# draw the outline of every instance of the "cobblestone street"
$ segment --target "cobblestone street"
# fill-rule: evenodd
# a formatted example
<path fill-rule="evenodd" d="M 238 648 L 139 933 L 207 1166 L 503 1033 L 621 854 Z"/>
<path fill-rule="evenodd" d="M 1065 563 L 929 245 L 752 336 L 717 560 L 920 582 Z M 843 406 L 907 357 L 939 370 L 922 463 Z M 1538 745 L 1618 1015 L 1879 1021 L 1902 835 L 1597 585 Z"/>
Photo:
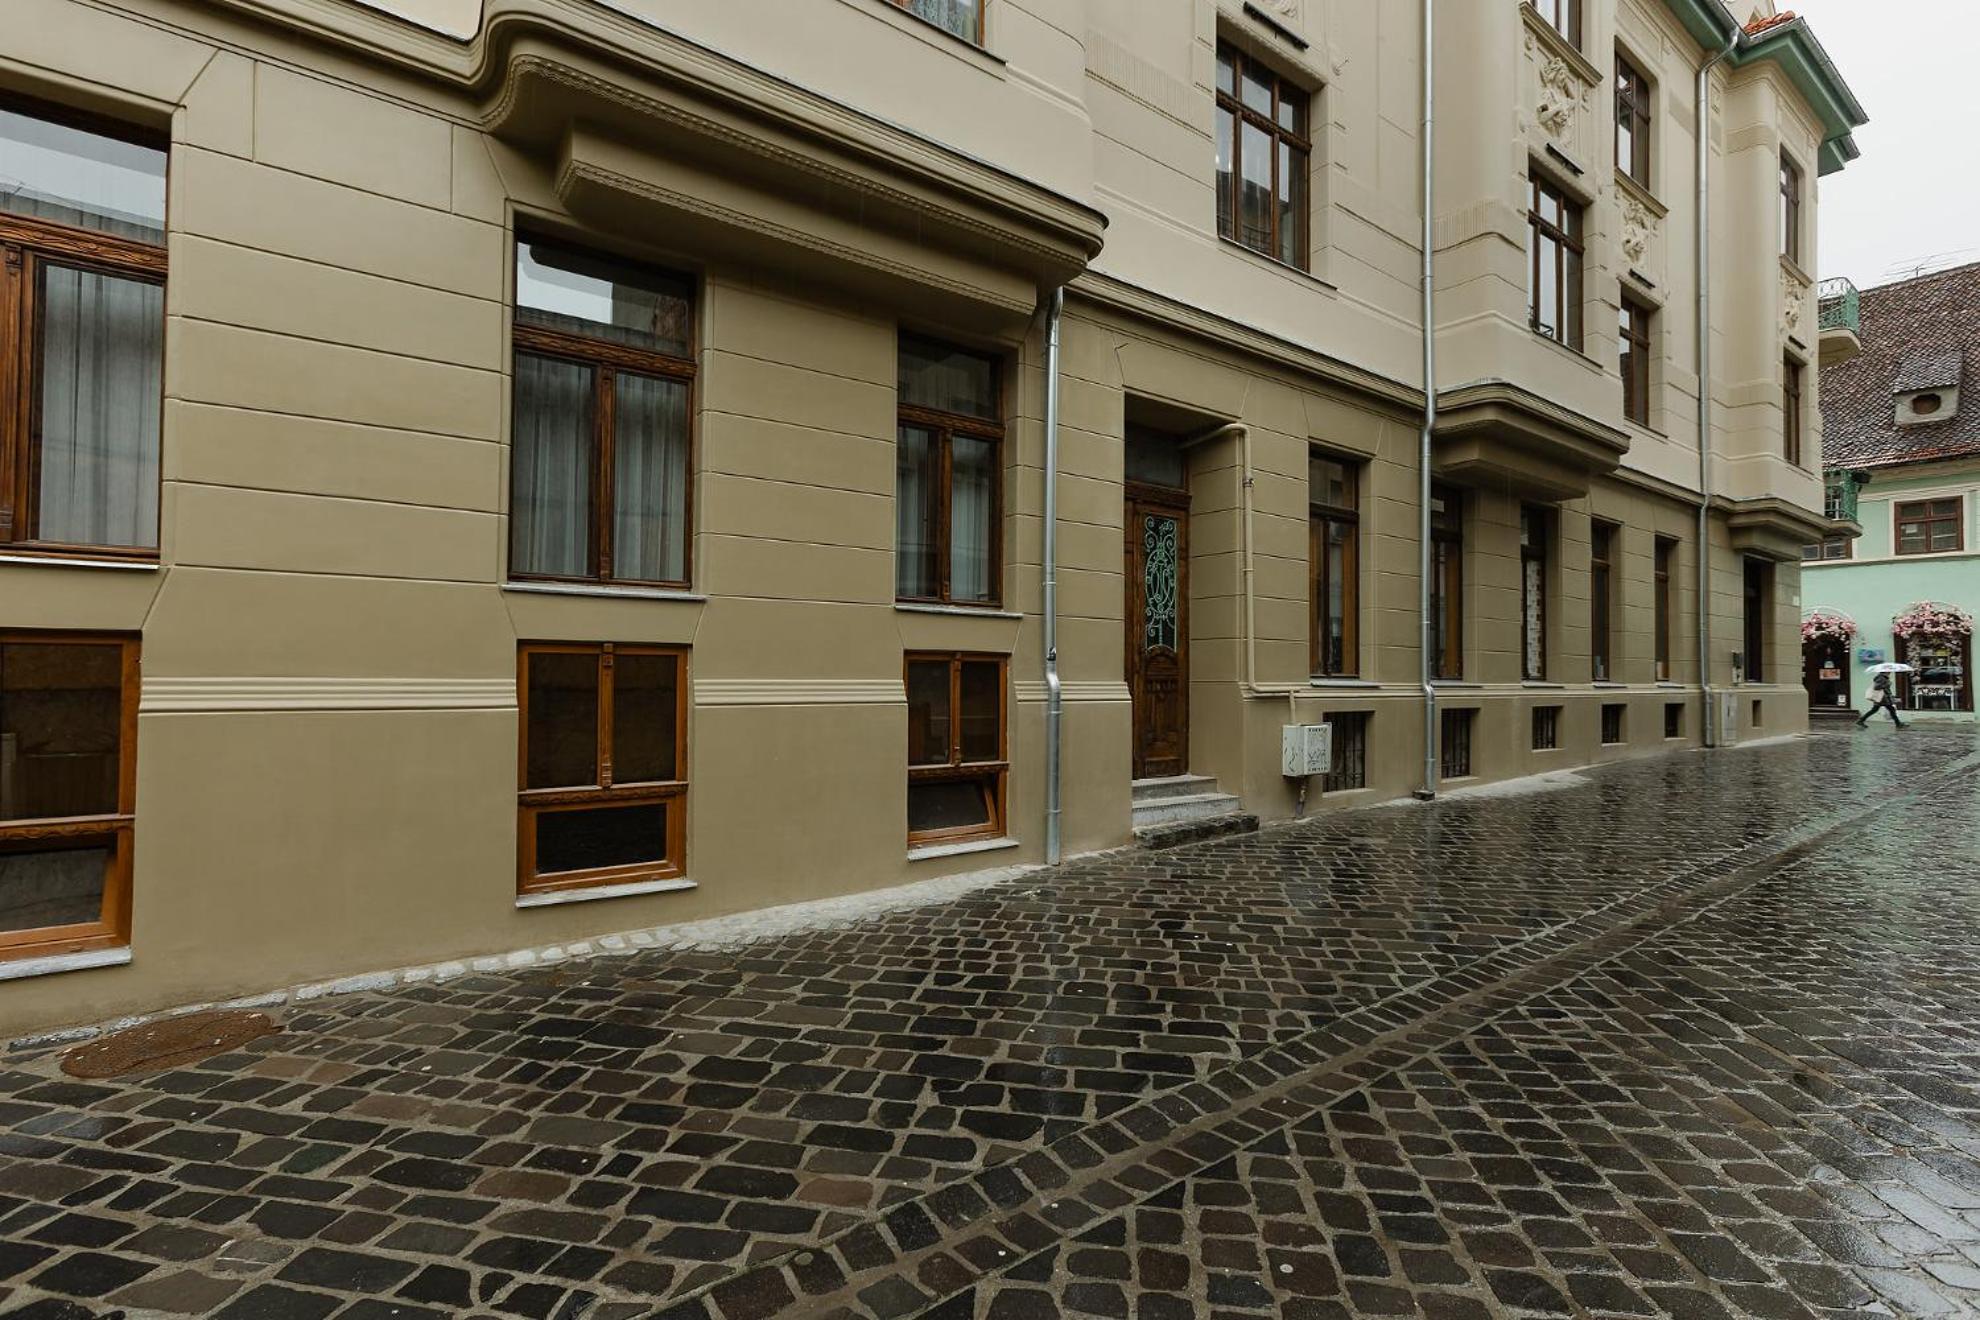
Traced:
<path fill-rule="evenodd" d="M 1980 1313 L 1980 745 L 1968 729 L 1844 730 L 1799 741 L 1617 764 L 1560 785 L 1381 807 L 1173 852 L 1112 854 L 914 910 L 740 948 L 660 950 L 314 1002 L 288 1010 L 280 1032 L 199 1064 L 102 1082 L 65 1077 L 55 1048 L 14 1053 L 0 1074 L 0 1310 L 20 1316 L 426 1317 L 1042 1320 L 1431 1315 L 1914 1316 Z"/>

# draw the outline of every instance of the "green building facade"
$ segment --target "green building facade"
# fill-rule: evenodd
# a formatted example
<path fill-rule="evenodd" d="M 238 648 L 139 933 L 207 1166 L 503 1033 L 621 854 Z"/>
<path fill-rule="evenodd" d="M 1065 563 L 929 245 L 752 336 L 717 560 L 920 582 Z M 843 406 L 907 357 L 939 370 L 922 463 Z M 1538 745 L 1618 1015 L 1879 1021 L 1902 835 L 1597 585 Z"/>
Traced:
<path fill-rule="evenodd" d="M 1862 707 L 1872 665 L 1890 660 L 1914 666 L 1897 681 L 1900 708 L 1922 719 L 1975 720 L 1974 619 L 1980 615 L 1980 392 L 1980 263 L 1864 291 L 1860 296 L 1861 355 L 1823 370 L 1820 383 L 1831 516 L 1860 533 L 1839 535 L 1804 549 L 1803 600 L 1804 678 L 1815 713 Z"/>

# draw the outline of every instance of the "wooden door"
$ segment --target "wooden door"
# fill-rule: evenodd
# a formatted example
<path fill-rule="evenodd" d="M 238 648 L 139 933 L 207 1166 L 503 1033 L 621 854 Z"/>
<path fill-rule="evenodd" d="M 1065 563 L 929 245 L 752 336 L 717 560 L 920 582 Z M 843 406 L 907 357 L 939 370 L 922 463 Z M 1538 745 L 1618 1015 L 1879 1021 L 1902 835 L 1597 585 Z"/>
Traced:
<path fill-rule="evenodd" d="M 1188 496 L 1183 492 L 1129 485 L 1125 509 L 1126 632 L 1127 672 L 1133 708 L 1133 777 L 1140 778 L 1169 777 L 1188 772 Z"/>

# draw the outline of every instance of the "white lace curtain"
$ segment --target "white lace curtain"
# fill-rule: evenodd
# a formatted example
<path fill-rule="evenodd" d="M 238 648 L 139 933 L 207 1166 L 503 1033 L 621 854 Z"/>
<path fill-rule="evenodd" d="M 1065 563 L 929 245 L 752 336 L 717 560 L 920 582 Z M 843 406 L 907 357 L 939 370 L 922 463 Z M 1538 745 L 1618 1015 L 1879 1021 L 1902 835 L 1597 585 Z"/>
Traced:
<path fill-rule="evenodd" d="M 157 284 L 44 263 L 41 290 L 39 503 L 37 535 L 41 540 L 84 545 L 148 547 L 157 545 L 163 317 L 163 291 Z"/>
<path fill-rule="evenodd" d="M 912 12 L 967 40 L 976 41 L 978 34 L 978 15 L 981 0 L 905 0 L 906 7 Z"/>
<path fill-rule="evenodd" d="M 993 533 L 997 449 L 994 443 L 956 435 L 952 440 L 950 540 L 950 599 L 963 602 L 984 602 L 992 599 L 990 546 Z"/>
<path fill-rule="evenodd" d="M 589 523 L 593 433 L 593 378 L 591 369 L 581 365 L 529 355 L 517 355 L 513 418 L 513 506 L 511 512 L 512 563 L 516 572 L 553 576 L 584 576 L 589 573 Z"/>
<path fill-rule="evenodd" d="M 684 581 L 688 466 L 688 388 L 682 382 L 621 372 L 615 379 L 613 570 L 615 578 L 667 582 Z"/>

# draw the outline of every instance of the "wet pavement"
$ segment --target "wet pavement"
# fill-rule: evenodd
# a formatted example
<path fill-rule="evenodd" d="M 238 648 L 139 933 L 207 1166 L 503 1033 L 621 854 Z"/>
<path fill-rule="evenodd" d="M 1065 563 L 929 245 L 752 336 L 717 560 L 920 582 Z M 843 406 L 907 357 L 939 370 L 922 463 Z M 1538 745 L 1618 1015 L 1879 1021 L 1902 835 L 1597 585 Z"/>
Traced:
<path fill-rule="evenodd" d="M 1819 732 L 1806 741 L 1611 765 L 1565 787 L 1378 808 L 1169 853 L 1113 855 L 858 924 L 731 949 L 672 949 L 324 1000 L 289 1012 L 282 1033 L 172 1071 L 96 1082 L 63 1077 L 52 1049 L 0 1062 L 0 1314 L 29 1316 L 436 1317 L 1011 1320 L 1386 1316 L 1914 1316 L 1980 1313 L 1980 740 L 1966 728 Z"/>

